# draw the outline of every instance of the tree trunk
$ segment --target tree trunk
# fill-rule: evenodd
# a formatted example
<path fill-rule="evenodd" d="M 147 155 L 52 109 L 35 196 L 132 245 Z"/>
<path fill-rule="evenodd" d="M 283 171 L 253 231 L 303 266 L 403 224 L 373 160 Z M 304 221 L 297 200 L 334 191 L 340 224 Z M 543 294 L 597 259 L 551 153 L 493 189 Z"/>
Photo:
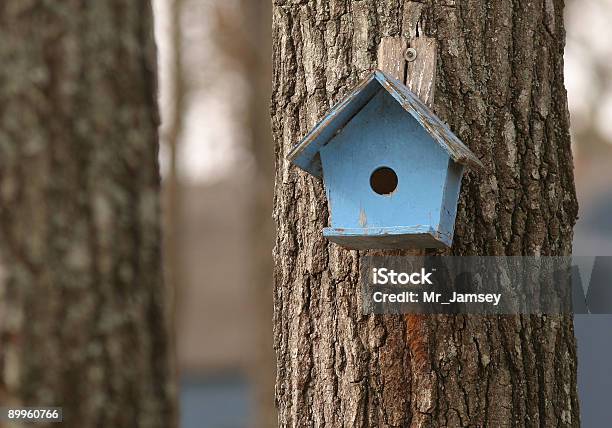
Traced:
<path fill-rule="evenodd" d="M 571 316 L 364 316 L 359 303 L 358 269 L 362 252 L 350 251 L 329 243 L 320 234 L 329 217 L 322 182 L 292 167 L 284 156 L 341 96 L 376 66 L 376 53 L 381 37 L 425 35 L 437 39 L 438 48 L 435 110 L 486 165 L 487 174 L 468 173 L 463 182 L 452 254 L 460 255 L 566 255 L 571 253 L 572 230 L 577 214 L 563 66 L 563 0 L 422 2 L 396 0 L 374 1 L 293 2 L 274 0 L 272 120 L 276 151 L 275 219 L 278 231 L 275 252 L 275 322 L 274 336 L 278 371 L 276 389 L 280 426 L 438 427 L 579 426 L 576 380 L 576 350 Z"/>
<path fill-rule="evenodd" d="M 165 306 L 167 313 L 167 329 L 169 334 L 167 346 L 170 350 L 168 360 L 173 372 L 172 377 L 178 377 L 177 352 L 177 337 L 179 332 L 176 326 L 176 308 L 181 296 L 181 292 L 184 288 L 184 268 L 181 247 L 181 220 L 183 216 L 183 190 L 179 172 L 178 161 L 184 125 L 185 108 L 188 93 L 183 62 L 183 31 L 181 19 L 185 9 L 183 0 L 170 0 L 169 10 L 171 58 L 168 65 L 171 74 L 169 87 L 170 97 L 170 103 L 168 115 L 160 129 L 160 143 L 164 145 L 168 154 L 168 166 L 162 189 L 162 215 L 163 265 L 165 288 Z"/>
<path fill-rule="evenodd" d="M 156 89 L 156 61 L 149 1 L 102 0 L 93 2 L 32 2 L 20 0 L 4 0 L 0 6 L 0 196 L 0 249 L 6 277 L 0 284 L 3 305 L 0 328 L 0 393 L 3 405 L 63 406 L 66 427 L 174 427 L 173 382 L 170 370 L 163 283 L 160 268 L 160 225 Z"/>
<path fill-rule="evenodd" d="M 253 385 L 256 407 L 254 420 L 251 427 L 263 428 L 274 427 L 276 423 L 276 409 L 274 403 L 274 384 L 275 372 L 274 353 L 270 328 L 273 310 L 272 299 L 272 277 L 273 265 L 271 257 L 271 250 L 274 244 L 274 226 L 269 214 L 273 197 L 271 183 L 274 179 L 273 150 L 270 143 L 271 135 L 269 116 L 269 103 L 271 64 L 271 2 L 267 0 L 241 0 L 241 9 L 244 14 L 244 46 L 253 53 L 243 56 L 243 72 L 249 87 L 249 93 L 244 100 L 248 110 L 245 122 L 250 153 L 253 157 L 255 167 L 249 184 L 253 190 L 250 204 L 250 230 L 249 243 L 252 256 L 249 267 L 251 282 L 249 287 L 255 314 L 252 326 L 253 333 L 257 338 L 257 346 L 252 357 L 251 378 Z"/>

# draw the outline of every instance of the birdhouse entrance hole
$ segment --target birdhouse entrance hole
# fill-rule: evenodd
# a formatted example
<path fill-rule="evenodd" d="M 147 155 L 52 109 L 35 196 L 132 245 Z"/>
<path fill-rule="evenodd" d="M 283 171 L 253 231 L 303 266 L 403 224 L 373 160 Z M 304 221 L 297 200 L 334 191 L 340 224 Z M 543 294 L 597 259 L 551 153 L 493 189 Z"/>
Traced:
<path fill-rule="evenodd" d="M 396 189 L 398 184 L 398 179 L 397 175 L 394 170 L 388 167 L 382 167 L 375 169 L 370 178 L 370 184 L 373 191 L 380 195 L 389 195 L 393 193 Z"/>

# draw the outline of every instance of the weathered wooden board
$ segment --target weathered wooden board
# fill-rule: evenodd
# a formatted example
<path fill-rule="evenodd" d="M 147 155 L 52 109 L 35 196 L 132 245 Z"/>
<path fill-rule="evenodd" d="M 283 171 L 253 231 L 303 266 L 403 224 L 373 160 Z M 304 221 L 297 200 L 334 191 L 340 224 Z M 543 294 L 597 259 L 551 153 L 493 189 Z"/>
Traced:
<path fill-rule="evenodd" d="M 430 108 L 433 106 L 435 93 L 436 71 L 436 57 L 437 43 L 435 39 L 427 37 L 418 37 L 411 39 L 409 45 L 417 51 L 417 56 L 415 60 L 406 63 L 406 86 L 426 104 Z"/>
<path fill-rule="evenodd" d="M 403 83 L 425 104 L 431 108 L 433 105 L 435 93 L 437 43 L 434 38 L 426 37 L 414 37 L 409 40 L 400 36 L 383 38 L 380 43 L 377 57 L 379 69 L 389 75 Z M 415 49 L 417 53 L 416 59 L 408 62 L 405 57 L 407 47 Z"/>
<path fill-rule="evenodd" d="M 437 248 L 441 249 L 449 247 L 452 243 L 452 238 L 442 234 L 431 228 L 403 227 L 395 227 L 393 228 L 367 229 L 343 229 L 325 228 L 323 231 L 324 236 L 331 241 L 348 248 L 360 250 L 371 249 L 410 249 Z"/>
<path fill-rule="evenodd" d="M 404 58 L 404 53 L 408 46 L 407 41 L 404 37 L 398 36 L 396 37 L 386 37 L 382 39 L 379 46 L 377 58 L 378 68 L 399 81 L 404 82 L 406 67 L 406 61 Z"/>

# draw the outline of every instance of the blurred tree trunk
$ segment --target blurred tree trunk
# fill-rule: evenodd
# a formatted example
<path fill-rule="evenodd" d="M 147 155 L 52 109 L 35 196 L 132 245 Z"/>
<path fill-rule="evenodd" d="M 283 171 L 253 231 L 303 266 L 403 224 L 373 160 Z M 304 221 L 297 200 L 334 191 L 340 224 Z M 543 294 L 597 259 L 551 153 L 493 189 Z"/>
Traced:
<path fill-rule="evenodd" d="M 464 179 L 452 252 L 458 255 L 565 255 L 571 252 L 572 230 L 577 214 L 563 68 L 564 29 L 562 0 L 435 2 L 384 0 L 293 3 L 275 0 L 273 14 L 273 75 L 272 120 L 276 151 L 275 218 L 278 232 L 275 250 L 275 347 L 277 355 L 276 392 L 281 426 L 409 426 L 414 427 L 505 426 L 580 426 L 576 387 L 576 350 L 571 317 L 521 316 L 490 317 L 468 316 L 363 316 L 359 303 L 358 267 L 362 253 L 329 244 L 320 234 L 328 219 L 323 183 L 289 165 L 284 156 L 327 110 L 374 67 L 380 37 L 427 35 L 439 41 L 436 111 L 485 163 L 488 174 L 468 174 Z"/>
<path fill-rule="evenodd" d="M 248 291 L 254 308 L 251 329 L 256 338 L 256 345 L 248 368 L 255 396 L 255 415 L 251 426 L 265 428 L 276 426 L 276 410 L 274 400 L 274 380 L 275 372 L 272 336 L 272 264 L 271 255 L 274 239 L 274 227 L 270 212 L 273 196 L 274 167 L 269 116 L 269 96 L 271 88 L 271 2 L 267 0 L 240 0 L 237 8 L 228 8 L 223 4 L 218 4 L 215 34 L 214 38 L 226 58 L 231 60 L 227 66 L 234 67 L 244 78 L 249 88 L 241 102 L 246 113 L 238 116 L 246 133 L 247 151 L 252 157 L 254 169 L 243 176 L 246 185 L 251 189 L 248 216 L 250 233 L 248 238 L 249 252 L 252 256 L 248 263 L 250 281 Z"/>
<path fill-rule="evenodd" d="M 273 286 L 271 253 L 274 242 L 274 227 L 270 213 L 273 197 L 274 168 L 269 115 L 269 99 L 271 87 L 271 2 L 267 0 L 242 0 L 242 8 L 245 14 L 245 40 L 251 53 L 250 60 L 245 63 L 244 74 L 249 85 L 247 128 L 250 144 L 249 148 L 255 162 L 254 176 L 250 184 L 253 190 L 251 205 L 252 209 L 249 217 L 251 222 L 250 251 L 253 256 L 251 261 L 252 293 L 255 307 L 255 332 L 257 336 L 257 343 L 251 371 L 255 393 L 256 404 L 255 427 L 266 428 L 276 426 L 276 409 L 274 401 L 274 385 L 275 371 L 272 335 L 272 322 L 273 308 L 272 304 Z"/>
<path fill-rule="evenodd" d="M 184 5 L 184 0 L 170 0 L 170 29 L 171 59 L 170 63 L 171 81 L 170 96 L 171 100 L 170 113 L 166 124 L 165 118 L 161 139 L 169 154 L 169 166 L 162 188 L 163 204 L 163 253 L 166 287 L 166 302 L 170 352 L 169 359 L 173 372 L 177 373 L 177 344 L 176 310 L 184 285 L 184 273 L 182 261 L 181 228 L 182 209 L 183 205 L 182 190 L 178 168 L 178 158 L 181 139 L 183 132 L 185 107 L 187 95 L 186 81 L 183 64 L 183 31 L 181 21 Z"/>
<path fill-rule="evenodd" d="M 4 0 L 0 6 L 0 194 L 0 252 L 6 270 L 0 293 L 5 297 L 5 312 L 1 314 L 0 381 L 4 405 L 63 406 L 66 427 L 174 427 L 174 393 L 170 366 L 160 254 L 160 226 L 156 86 L 156 57 L 150 1 L 103 0 L 92 2 L 27 2 L 20 0 Z"/>

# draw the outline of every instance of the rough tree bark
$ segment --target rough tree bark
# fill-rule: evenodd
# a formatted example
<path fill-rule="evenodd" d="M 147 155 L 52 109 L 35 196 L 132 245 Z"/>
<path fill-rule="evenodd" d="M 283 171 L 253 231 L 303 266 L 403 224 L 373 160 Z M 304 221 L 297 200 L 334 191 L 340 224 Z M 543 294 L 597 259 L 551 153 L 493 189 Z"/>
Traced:
<path fill-rule="evenodd" d="M 580 425 L 576 386 L 576 351 L 571 317 L 514 316 L 494 317 L 462 316 L 363 316 L 359 304 L 358 268 L 361 252 L 348 251 L 325 241 L 320 234 L 328 219 L 323 183 L 289 165 L 284 156 L 343 94 L 374 66 L 380 37 L 426 35 L 439 41 L 435 110 L 484 162 L 487 174 L 468 173 L 464 178 L 452 253 L 459 255 L 565 255 L 571 252 L 572 230 L 577 214 L 563 66 L 563 0 L 465 1 L 336 0 L 328 2 L 275 0 L 273 14 L 273 68 L 272 121 L 276 152 L 275 219 L 278 231 L 275 252 L 275 301 L 274 336 L 278 371 L 276 389 L 280 426 L 387 426 L 391 427 L 520 426 L 564 427 Z"/>
<path fill-rule="evenodd" d="M 156 62 L 150 1 L 103 0 L 92 2 L 41 2 L 6 0 L 0 4 L 0 200 L 0 252 L 6 275 L 0 285 L 3 307 L 0 317 L 0 393 L 3 405 L 63 406 L 66 427 L 174 427 L 173 383 L 168 361 L 168 341 L 160 258 L 160 225 L 156 87 Z"/>

